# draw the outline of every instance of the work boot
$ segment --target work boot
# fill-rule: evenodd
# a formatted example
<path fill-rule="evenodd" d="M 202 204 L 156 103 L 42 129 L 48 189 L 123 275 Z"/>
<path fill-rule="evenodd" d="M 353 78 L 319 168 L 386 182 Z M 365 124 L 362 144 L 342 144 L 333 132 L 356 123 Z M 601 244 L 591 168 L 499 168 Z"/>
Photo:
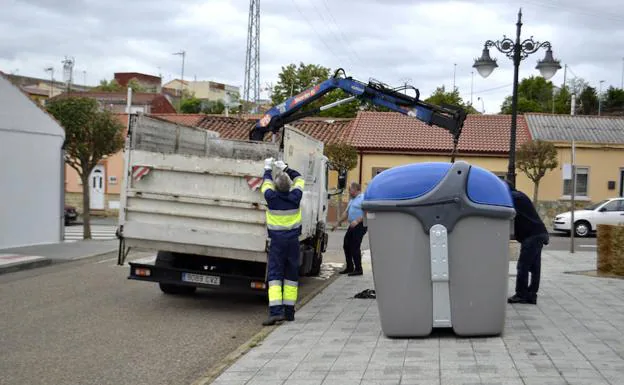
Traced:
<path fill-rule="evenodd" d="M 357 269 L 353 271 L 349 273 L 348 272 L 348 276 L 359 276 L 363 275 L 363 273 L 362 269 Z"/>
<path fill-rule="evenodd" d="M 514 304 L 516 303 L 523 304 L 536 304 L 536 298 L 532 299 L 522 297 L 517 295 L 515 295 L 511 297 L 506 301 L 510 304 Z"/>
<path fill-rule="evenodd" d="M 287 319 L 286 318 L 284 315 L 280 315 L 276 316 L 269 316 L 267 320 L 263 321 L 262 325 L 265 326 L 271 326 L 282 322 Z"/>
<path fill-rule="evenodd" d="M 346 267 L 346 268 L 339 272 L 339 274 L 351 274 L 349 273 L 353 272 L 353 268 L 351 267 Z"/>

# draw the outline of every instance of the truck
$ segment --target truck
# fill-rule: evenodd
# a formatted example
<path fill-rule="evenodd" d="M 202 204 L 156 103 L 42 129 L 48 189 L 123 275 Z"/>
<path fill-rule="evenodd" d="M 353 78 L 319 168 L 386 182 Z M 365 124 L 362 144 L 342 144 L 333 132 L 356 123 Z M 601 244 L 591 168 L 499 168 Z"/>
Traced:
<path fill-rule="evenodd" d="M 356 99 L 416 118 L 427 124 L 442 127 L 451 133 L 454 145 L 451 157 L 453 161 L 466 114 L 462 108 L 455 106 L 437 106 L 419 100 L 419 90 L 411 86 L 392 88 L 375 80 L 364 83 L 346 76 L 343 69 L 338 69 L 332 77 L 269 109 L 250 130 L 248 140 L 223 140 L 216 132 L 172 123 L 156 117 L 139 113 L 130 115 L 124 155 L 125 166 L 120 203 L 118 231 L 119 245 L 118 264 L 123 265 L 130 249 L 137 248 L 157 250 L 155 262 L 129 261 L 130 270 L 129 279 L 157 283 L 165 294 L 191 294 L 198 288 L 215 288 L 234 287 L 266 292 L 267 257 L 270 241 L 267 235 L 265 217 L 266 203 L 259 190 L 262 183 L 264 158 L 280 159 L 301 173 L 306 180 L 302 201 L 302 231 L 300 242 L 299 275 L 314 276 L 319 274 L 328 242 L 327 223 L 328 199 L 334 194 L 341 194 L 345 186 L 345 170 L 340 170 L 338 188 L 331 192 L 328 187 L 330 163 L 324 152 L 323 143 L 291 126 L 292 122 Z M 309 105 L 336 88 L 352 96 L 315 108 Z M 408 88 L 415 92 L 415 96 L 407 95 Z"/>

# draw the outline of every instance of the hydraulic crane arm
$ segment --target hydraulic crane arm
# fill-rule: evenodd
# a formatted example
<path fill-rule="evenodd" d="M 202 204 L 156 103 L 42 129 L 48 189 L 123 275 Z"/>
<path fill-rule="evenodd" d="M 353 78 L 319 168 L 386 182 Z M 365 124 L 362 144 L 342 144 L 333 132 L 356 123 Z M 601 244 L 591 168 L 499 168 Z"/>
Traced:
<path fill-rule="evenodd" d="M 338 77 L 339 71 L 344 74 L 344 70 L 338 69 L 333 77 L 290 98 L 266 112 L 249 133 L 250 140 L 262 141 L 267 132 L 277 133 L 284 125 L 302 118 L 356 99 L 370 102 L 376 105 L 385 107 L 393 111 L 417 118 L 427 124 L 438 126 L 447 130 L 452 134 L 454 143 L 453 158 L 467 113 L 462 108 L 455 106 L 438 106 L 419 100 L 419 92 L 414 86 L 392 89 L 381 83 L 372 80 L 367 84 L 348 77 Z M 315 101 L 334 89 L 341 89 L 352 96 L 321 107 L 306 111 L 300 111 L 302 107 Z M 415 97 L 398 92 L 408 88 L 412 89 L 417 93 Z"/>

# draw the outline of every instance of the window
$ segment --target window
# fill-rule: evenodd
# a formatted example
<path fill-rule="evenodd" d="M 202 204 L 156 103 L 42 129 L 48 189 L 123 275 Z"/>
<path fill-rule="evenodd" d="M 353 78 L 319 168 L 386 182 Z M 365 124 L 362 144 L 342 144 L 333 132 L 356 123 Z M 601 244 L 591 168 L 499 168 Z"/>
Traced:
<path fill-rule="evenodd" d="M 506 181 L 506 176 L 507 176 L 506 172 L 493 172 L 497 177 L 504 181 L 505 179 Z"/>
<path fill-rule="evenodd" d="M 576 166 L 576 190 L 575 195 L 579 196 L 588 197 L 588 180 L 589 168 L 585 167 L 580 167 Z M 571 196 L 572 188 L 572 182 L 571 178 L 566 178 L 568 179 L 564 179 L 563 188 L 563 196 Z M 564 178 L 566 177 L 564 171 Z"/>
<path fill-rule="evenodd" d="M 601 208 L 608 212 L 615 212 L 624 211 L 624 200 L 613 200 Z"/>
<path fill-rule="evenodd" d="M 372 178 L 373 178 L 377 175 L 383 171 L 389 169 L 386 167 L 373 167 L 372 170 Z"/>

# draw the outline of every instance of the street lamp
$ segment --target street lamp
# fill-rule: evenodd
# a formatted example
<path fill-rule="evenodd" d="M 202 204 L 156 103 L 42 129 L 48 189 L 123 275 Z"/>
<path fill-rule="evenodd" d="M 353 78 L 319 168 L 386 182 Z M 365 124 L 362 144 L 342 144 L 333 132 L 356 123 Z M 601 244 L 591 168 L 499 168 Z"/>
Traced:
<path fill-rule="evenodd" d="M 528 39 L 520 40 L 522 21 L 522 12 L 520 8 L 518 15 L 516 37 L 515 42 L 511 39 L 503 35 L 503 40 L 498 41 L 486 40 L 481 57 L 475 60 L 473 67 L 476 68 L 480 75 L 485 78 L 489 76 L 494 70 L 498 66 L 495 59 L 490 58 L 489 48 L 494 47 L 513 61 L 514 67 L 514 75 L 512 99 L 512 114 L 509 155 L 509 162 L 507 179 L 515 185 L 515 164 L 517 115 L 517 103 L 518 75 L 520 62 L 543 47 L 547 49 L 544 59 L 538 62 L 535 68 L 539 70 L 544 79 L 548 80 L 554 76 L 557 70 L 561 68 L 559 61 L 554 59 L 552 54 L 551 45 L 548 41 L 542 43 L 534 41 L 532 36 Z"/>

